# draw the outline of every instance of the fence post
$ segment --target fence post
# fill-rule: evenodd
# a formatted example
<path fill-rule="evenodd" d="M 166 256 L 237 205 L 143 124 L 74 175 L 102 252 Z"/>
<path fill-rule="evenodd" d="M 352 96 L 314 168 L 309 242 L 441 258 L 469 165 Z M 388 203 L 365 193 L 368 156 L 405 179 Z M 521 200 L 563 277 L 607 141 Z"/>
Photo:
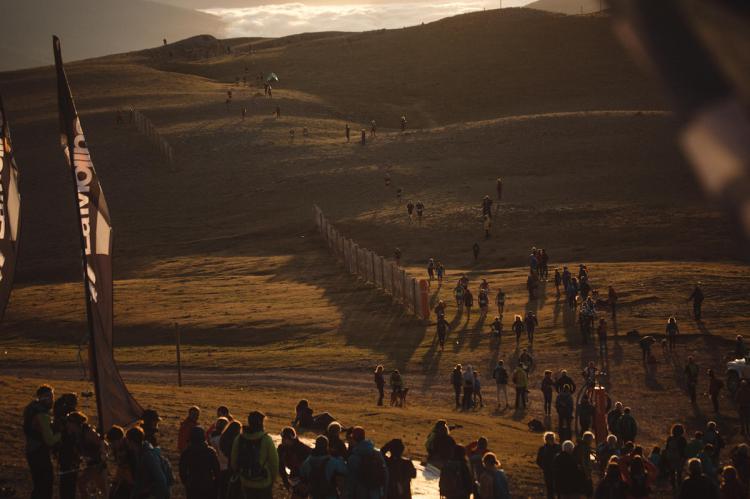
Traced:
<path fill-rule="evenodd" d="M 413 300 L 414 307 L 414 311 L 416 315 L 420 315 L 419 296 L 418 290 L 417 287 L 418 287 L 416 278 L 412 278 Z"/>

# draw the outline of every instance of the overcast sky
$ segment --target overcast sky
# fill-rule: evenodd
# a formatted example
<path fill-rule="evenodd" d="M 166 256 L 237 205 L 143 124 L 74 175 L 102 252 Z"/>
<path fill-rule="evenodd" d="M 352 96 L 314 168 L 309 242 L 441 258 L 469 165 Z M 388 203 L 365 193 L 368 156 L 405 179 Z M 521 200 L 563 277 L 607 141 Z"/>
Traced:
<path fill-rule="evenodd" d="M 272 4 L 241 8 L 213 8 L 201 10 L 221 17 L 227 24 L 226 37 L 260 36 L 275 37 L 304 32 L 323 31 L 363 31 L 384 28 L 398 28 L 437 20 L 441 18 L 478 10 L 498 8 L 500 4 L 499 0 L 490 1 L 476 0 L 464 0 L 442 3 L 398 2 L 388 3 L 314 4 L 298 3 Z M 503 7 L 519 6 L 527 3 L 531 0 L 503 0 Z"/>

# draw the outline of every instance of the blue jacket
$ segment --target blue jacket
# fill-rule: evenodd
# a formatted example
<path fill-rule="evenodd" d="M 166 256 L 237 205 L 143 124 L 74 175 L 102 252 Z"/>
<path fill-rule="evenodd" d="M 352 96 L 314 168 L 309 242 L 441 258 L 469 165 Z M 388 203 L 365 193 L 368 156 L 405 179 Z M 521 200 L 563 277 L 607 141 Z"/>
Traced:
<path fill-rule="evenodd" d="M 354 446 L 348 461 L 348 475 L 346 485 L 346 494 L 343 495 L 351 499 L 384 499 L 387 488 L 387 469 L 385 465 L 385 461 L 381 453 L 375 450 L 373 442 L 369 440 L 363 440 Z M 386 470 L 386 482 L 383 487 L 375 489 L 368 489 L 361 479 L 361 470 L 362 457 L 374 452 Z"/>
<path fill-rule="evenodd" d="M 300 468 L 300 476 L 307 481 L 309 481 L 311 477 L 313 463 L 314 465 L 325 459 L 328 459 L 325 469 L 325 479 L 330 483 L 334 482 L 334 476 L 347 476 L 348 470 L 346 463 L 341 458 L 328 456 L 314 455 L 310 455 L 303 463 Z M 335 492 L 324 499 L 337 499 L 337 494 Z"/>
<path fill-rule="evenodd" d="M 131 496 L 134 499 L 139 499 L 143 497 L 150 497 L 156 499 L 168 499 L 170 496 L 170 485 L 161 465 L 161 448 L 155 448 L 148 442 L 144 442 L 140 455 L 137 469 L 135 474 L 133 490 Z"/>

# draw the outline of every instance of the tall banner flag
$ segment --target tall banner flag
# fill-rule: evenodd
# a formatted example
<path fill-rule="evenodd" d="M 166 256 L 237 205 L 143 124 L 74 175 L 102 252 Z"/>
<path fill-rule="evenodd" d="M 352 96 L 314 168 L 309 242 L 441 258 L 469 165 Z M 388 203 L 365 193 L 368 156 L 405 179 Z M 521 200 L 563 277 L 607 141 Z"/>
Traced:
<path fill-rule="evenodd" d="M 91 159 L 63 66 L 59 38 L 53 36 L 53 44 L 58 86 L 58 97 L 62 147 L 71 170 L 80 224 L 83 274 L 89 330 L 89 356 L 91 372 L 95 387 L 100 429 L 104 431 L 114 424 L 127 425 L 139 419 L 143 411 L 127 389 L 114 361 L 113 330 L 112 234 L 110 216 L 103 192 Z"/>
<path fill-rule="evenodd" d="M 8 123 L 5 113 L 1 95 L 0 98 L 0 321 L 3 316 L 8 303 L 13 283 L 18 252 L 18 244 L 20 213 L 20 196 L 18 186 L 18 173 L 13 154 Z"/>

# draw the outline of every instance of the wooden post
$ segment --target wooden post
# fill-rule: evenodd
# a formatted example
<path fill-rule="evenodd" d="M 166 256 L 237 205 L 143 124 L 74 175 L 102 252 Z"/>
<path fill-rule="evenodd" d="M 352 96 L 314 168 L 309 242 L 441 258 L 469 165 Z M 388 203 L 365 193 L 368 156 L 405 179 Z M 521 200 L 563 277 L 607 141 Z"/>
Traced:
<path fill-rule="evenodd" d="M 175 323 L 176 348 L 176 356 L 178 379 L 178 386 L 181 387 L 182 385 L 181 358 L 180 347 L 180 331 L 177 323 Z"/>

